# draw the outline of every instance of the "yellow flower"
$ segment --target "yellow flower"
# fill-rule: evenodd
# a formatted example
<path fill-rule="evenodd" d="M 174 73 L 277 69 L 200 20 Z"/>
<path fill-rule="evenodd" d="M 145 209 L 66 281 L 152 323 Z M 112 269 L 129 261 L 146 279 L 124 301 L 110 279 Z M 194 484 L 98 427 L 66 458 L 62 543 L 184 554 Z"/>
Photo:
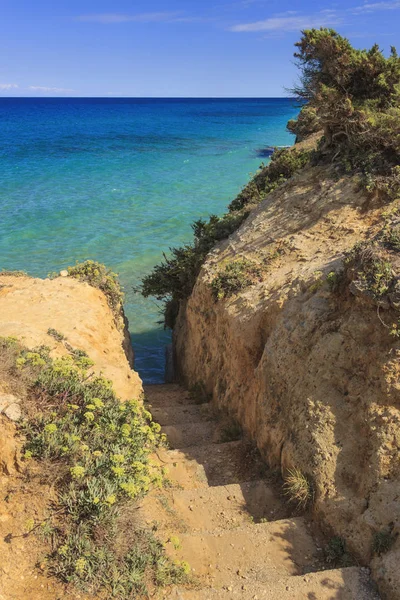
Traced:
<path fill-rule="evenodd" d="M 57 552 L 62 556 L 64 556 L 64 558 L 67 554 L 69 549 L 67 545 L 62 545 L 64 546 L 60 546 Z"/>
<path fill-rule="evenodd" d="M 94 420 L 95 416 L 94 416 L 93 412 L 92 412 L 89 411 L 84 413 L 84 418 L 89 422 L 95 421 Z"/>
<path fill-rule="evenodd" d="M 25 451 L 24 455 L 24 459 L 26 460 L 30 460 L 32 457 L 32 452 L 30 451 Z"/>
<path fill-rule="evenodd" d="M 51 434 L 56 432 L 57 430 L 57 425 L 55 424 L 47 424 L 44 429 L 45 432 Z"/>
<path fill-rule="evenodd" d="M 85 452 L 89 450 L 89 446 L 86 444 L 82 444 L 81 447 L 80 447 L 83 452 Z"/>
<path fill-rule="evenodd" d="M 82 576 L 84 574 L 86 567 L 87 562 L 85 558 L 80 558 L 75 561 L 75 571 L 78 575 Z"/>
<path fill-rule="evenodd" d="M 75 479 L 81 479 L 85 474 L 85 469 L 83 466 L 77 465 L 75 466 L 70 468 L 70 472 L 74 480 Z"/>
<path fill-rule="evenodd" d="M 101 399 L 97 398 L 93 398 L 92 401 L 92 403 L 96 408 L 100 408 L 104 407 L 104 403 Z"/>
<path fill-rule="evenodd" d="M 110 505 L 111 505 L 115 504 L 116 500 L 116 496 L 115 495 L 111 495 L 106 498 L 106 503 Z"/>
<path fill-rule="evenodd" d="M 96 450 L 93 452 L 93 456 L 97 457 L 101 457 L 103 453 L 101 453 L 103 452 L 99 450 Z"/>
<path fill-rule="evenodd" d="M 121 464 L 125 462 L 125 456 L 121 454 L 113 454 L 111 458 L 112 462 L 113 462 L 116 464 Z"/>
<path fill-rule="evenodd" d="M 122 467 L 112 467 L 112 469 L 111 469 L 116 476 L 117 477 L 122 477 L 125 473 L 125 469 Z"/>
<path fill-rule="evenodd" d="M 124 437 L 129 437 L 132 428 L 130 427 L 132 426 L 127 423 L 124 423 L 121 428 L 121 432 Z"/>
<path fill-rule="evenodd" d="M 90 411 L 92 411 L 96 409 L 96 406 L 93 404 L 90 404 L 86 405 L 86 408 Z"/>
<path fill-rule="evenodd" d="M 93 504 L 97 505 L 100 501 L 100 498 L 99 497 L 95 497 L 93 500 Z"/>

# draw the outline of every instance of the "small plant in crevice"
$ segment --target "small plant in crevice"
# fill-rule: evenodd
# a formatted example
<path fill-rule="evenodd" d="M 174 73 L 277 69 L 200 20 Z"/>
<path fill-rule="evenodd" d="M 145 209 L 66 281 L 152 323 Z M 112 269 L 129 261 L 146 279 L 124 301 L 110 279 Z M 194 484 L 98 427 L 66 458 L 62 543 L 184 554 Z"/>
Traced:
<path fill-rule="evenodd" d="M 66 340 L 66 338 L 62 333 L 57 330 L 53 328 L 49 328 L 47 331 L 47 334 L 52 337 L 56 340 L 61 342 L 62 341 Z"/>
<path fill-rule="evenodd" d="M 235 294 L 261 280 L 262 272 L 261 266 L 257 263 L 248 259 L 238 259 L 224 265 L 218 272 L 211 283 L 212 295 L 215 301 L 230 297 Z"/>
<path fill-rule="evenodd" d="M 242 436 L 242 429 L 240 425 L 236 420 L 230 419 L 230 422 L 225 424 L 222 429 L 221 434 L 221 442 L 228 442 L 235 441 L 239 440 Z"/>
<path fill-rule="evenodd" d="M 388 552 L 394 543 L 397 537 L 393 533 L 393 526 L 389 526 L 375 533 L 373 537 L 372 549 L 374 553 L 380 555 Z"/>
<path fill-rule="evenodd" d="M 163 484 L 163 470 L 150 460 L 150 454 L 166 440 L 160 433 L 160 425 L 151 421 L 151 415 L 143 407 L 140 401 L 132 400 L 122 403 L 114 393 L 111 382 L 87 371 L 87 358 L 78 353 L 51 360 L 48 348 L 43 347 L 28 350 L 12 339 L 0 339 L 0 359 L 6 356 L 9 373 L 16 372 L 25 383 L 27 393 L 24 405 L 24 418 L 18 427 L 25 440 L 23 456 L 27 464 L 34 459 L 41 464 L 47 480 L 56 487 L 56 500 L 50 508 L 49 518 L 28 529 L 36 532 L 50 544 L 47 560 L 49 573 L 66 583 L 71 583 L 94 594 L 106 592 L 107 597 L 124 600 L 146 592 L 146 581 L 158 585 L 187 580 L 187 567 L 167 559 L 161 543 L 148 532 L 131 522 L 129 530 L 120 532 L 119 527 L 126 511 L 152 488 Z M 120 550 L 122 533 L 124 546 L 129 546 L 127 553 Z"/>
<path fill-rule="evenodd" d="M 348 553 L 347 548 L 346 541 L 339 536 L 335 536 L 330 539 L 328 543 L 324 549 L 325 558 L 326 562 L 336 567 L 344 567 L 349 566 L 354 563 L 354 562 L 350 554 Z"/>
<path fill-rule="evenodd" d="M 297 468 L 288 469 L 288 470 L 284 477 L 283 490 L 289 501 L 295 505 L 300 510 L 305 510 L 313 500 L 314 495 L 312 483 L 308 477 Z"/>

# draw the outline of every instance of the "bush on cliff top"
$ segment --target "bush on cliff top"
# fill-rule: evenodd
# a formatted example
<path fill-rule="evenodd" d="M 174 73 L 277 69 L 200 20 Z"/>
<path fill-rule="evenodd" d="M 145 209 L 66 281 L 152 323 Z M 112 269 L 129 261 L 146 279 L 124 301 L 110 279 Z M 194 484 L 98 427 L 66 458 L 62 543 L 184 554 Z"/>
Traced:
<path fill-rule="evenodd" d="M 12 338 L 0 338 L 0 362 L 6 363 L 10 372 L 7 382 L 17 377 L 26 383 L 25 419 L 19 425 L 25 439 L 24 456 L 30 478 L 29 461 L 35 459 L 41 462 L 48 479 L 57 490 L 57 500 L 50 508 L 49 517 L 42 523 L 32 523 L 27 534 L 37 530 L 52 544 L 47 559 L 49 572 L 65 582 L 74 584 L 95 594 L 100 590 L 106 591 L 108 597 L 127 599 L 146 592 L 146 580 L 156 584 L 185 580 L 187 565 L 174 564 L 165 557 L 162 545 L 147 532 L 137 528 L 132 523 L 129 532 L 124 531 L 124 543 L 130 546 L 128 553 L 122 553 L 118 545 L 118 525 L 125 506 L 143 496 L 151 486 L 162 484 L 162 472 L 149 458 L 149 454 L 162 442 L 159 425 L 152 422 L 151 416 L 136 399 L 121 403 L 114 393 L 111 382 L 101 377 L 88 373 L 76 353 L 53 360 L 49 355 L 49 348 L 41 347 L 29 351 Z"/>
<path fill-rule="evenodd" d="M 86 282 L 102 291 L 105 295 L 108 301 L 110 308 L 115 312 L 119 310 L 122 304 L 124 296 L 118 280 L 118 275 L 107 268 L 104 264 L 91 260 L 86 261 L 67 268 L 68 275 L 80 281 Z"/>
<path fill-rule="evenodd" d="M 306 102 L 297 118 L 288 122 L 288 128 L 300 141 L 319 131 L 323 133 L 317 152 L 295 148 L 276 151 L 268 165 L 260 170 L 229 206 L 229 213 L 220 218 L 213 216 L 207 222 L 201 221 L 194 224 L 194 243 L 172 250 L 170 255 L 143 280 L 142 292 L 146 297 L 152 295 L 165 302 L 164 319 L 166 325 L 173 327 L 181 301 L 189 297 L 206 256 L 216 243 L 236 230 L 246 216 L 245 209 L 261 201 L 271 192 L 303 168 L 310 160 L 314 164 L 335 163 L 344 171 L 362 173 L 366 190 L 378 190 L 391 198 L 400 192 L 400 60 L 394 47 L 386 59 L 376 44 L 369 50 L 358 50 L 332 29 L 305 30 L 297 46 L 296 56 L 301 73 L 300 83 L 294 91 L 302 102 Z"/>
<path fill-rule="evenodd" d="M 378 189 L 393 197 L 400 191 L 400 172 L 398 166 L 400 162 L 400 60 L 395 48 L 391 48 L 390 56 L 386 58 L 376 44 L 370 50 L 359 50 L 352 47 L 349 41 L 331 29 L 322 28 L 303 31 L 300 41 L 296 45 L 298 50 L 295 54 L 301 72 L 300 84 L 293 90 L 302 101 L 307 100 L 307 105 L 303 107 L 297 120 L 290 121 L 287 128 L 302 139 L 320 129 L 324 134 L 319 146 L 318 161 L 331 162 L 341 165 L 347 172 L 359 171 L 364 174 L 366 187 L 371 190 Z"/>

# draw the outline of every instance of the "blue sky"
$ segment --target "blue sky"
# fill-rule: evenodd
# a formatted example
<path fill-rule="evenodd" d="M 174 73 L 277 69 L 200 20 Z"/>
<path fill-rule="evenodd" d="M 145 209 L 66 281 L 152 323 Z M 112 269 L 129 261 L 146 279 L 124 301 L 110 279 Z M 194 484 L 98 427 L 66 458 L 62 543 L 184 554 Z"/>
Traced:
<path fill-rule="evenodd" d="M 285 86 L 290 87 L 295 81 L 296 71 L 293 61 L 293 45 L 299 37 L 301 28 L 331 26 L 347 37 L 358 47 L 368 47 L 377 41 L 386 52 L 392 44 L 400 47 L 400 0 L 367 1 L 361 0 L 314 2 L 310 0 L 146 0 L 1 0 L 0 10 L 0 96 L 211 96 L 264 97 L 285 95 Z"/>

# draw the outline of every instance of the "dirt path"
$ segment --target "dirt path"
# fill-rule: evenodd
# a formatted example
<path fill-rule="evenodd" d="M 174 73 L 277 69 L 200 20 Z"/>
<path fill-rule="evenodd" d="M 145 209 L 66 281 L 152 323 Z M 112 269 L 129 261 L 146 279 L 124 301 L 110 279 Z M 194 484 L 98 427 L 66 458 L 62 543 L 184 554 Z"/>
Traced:
<path fill-rule="evenodd" d="M 313 538 L 308 524 L 302 516 L 291 516 L 287 505 L 281 499 L 273 478 L 252 448 L 244 440 L 226 441 L 233 437 L 234 430 L 215 419 L 208 404 L 196 404 L 189 394 L 177 385 L 148 386 L 145 390 L 147 400 L 154 419 L 160 423 L 168 437 L 172 449 L 160 452 L 158 458 L 168 469 L 171 486 L 147 496 L 140 510 L 140 517 L 147 524 L 154 523 L 171 556 L 179 560 L 188 562 L 197 585 L 191 588 L 179 587 L 164 593 L 164 597 L 176 600 L 302 600 L 378 600 L 369 578 L 369 569 L 354 567 L 326 570 L 322 551 Z"/>

